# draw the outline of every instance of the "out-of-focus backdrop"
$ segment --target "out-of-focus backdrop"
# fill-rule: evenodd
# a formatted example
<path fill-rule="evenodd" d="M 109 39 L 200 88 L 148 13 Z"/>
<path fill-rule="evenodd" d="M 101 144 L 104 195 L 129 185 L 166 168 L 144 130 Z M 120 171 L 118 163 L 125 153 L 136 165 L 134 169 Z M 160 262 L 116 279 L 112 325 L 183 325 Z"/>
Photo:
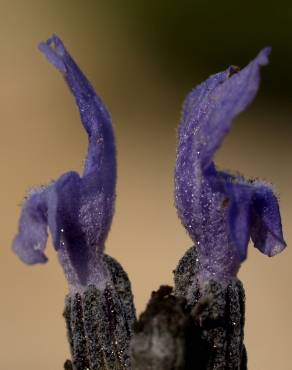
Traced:
<path fill-rule="evenodd" d="M 291 111 L 292 83 L 292 3 L 288 1 L 219 1 L 203 0 L 173 1 L 98 0 L 28 1 L 0 0 L 0 101 L 1 218 L 0 249 L 0 370 L 46 370 L 61 369 L 68 352 L 62 315 L 64 296 L 67 291 L 66 283 L 50 242 L 47 250 L 50 261 L 47 265 L 28 267 L 22 264 L 9 249 L 16 231 L 20 207 L 25 191 L 33 185 L 47 183 L 70 169 L 81 170 L 86 150 L 86 138 L 73 100 L 61 77 L 43 58 L 35 46 L 54 32 L 59 35 L 109 107 L 115 126 L 118 150 L 118 192 L 116 212 L 106 251 L 122 263 L 131 278 L 138 312 L 142 311 L 151 292 L 163 283 L 172 284 L 172 270 L 191 243 L 177 217 L 173 202 L 173 169 L 175 158 L 176 131 L 183 99 L 190 89 L 209 75 L 234 64 L 244 66 L 263 46 L 272 45 L 271 65 L 264 69 L 261 90 L 255 102 L 235 123 L 217 156 L 217 163 L 221 168 L 238 170 L 247 176 L 263 178 L 273 183 L 279 194 L 285 237 L 289 247 L 279 256 L 269 259 L 250 246 L 248 259 L 241 268 L 240 277 L 245 285 L 247 296 L 246 340 L 250 370 L 291 370 L 292 316 L 292 248 L 291 244 L 292 194 L 291 154 L 292 146 Z"/>

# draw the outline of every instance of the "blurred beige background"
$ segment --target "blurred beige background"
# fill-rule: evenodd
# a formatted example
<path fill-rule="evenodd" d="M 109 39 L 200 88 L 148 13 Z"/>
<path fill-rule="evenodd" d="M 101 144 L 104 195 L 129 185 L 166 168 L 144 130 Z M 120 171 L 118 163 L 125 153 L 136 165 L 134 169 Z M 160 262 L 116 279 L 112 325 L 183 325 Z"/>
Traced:
<path fill-rule="evenodd" d="M 110 109 L 115 126 L 118 150 L 118 194 L 115 218 L 107 245 L 107 252 L 118 259 L 128 272 L 132 282 L 138 313 L 143 310 L 151 292 L 163 283 L 172 284 L 172 272 L 181 256 L 191 243 L 177 217 L 173 202 L 173 169 L 175 157 L 175 132 L 183 99 L 188 90 L 185 83 L 179 83 L 178 75 L 173 79 L 157 59 L 156 52 L 131 31 L 126 17 L 104 1 L 0 1 L 1 78 L 0 93 L 0 117 L 1 203 L 0 266 L 1 303 L 0 308 L 0 370 L 46 370 L 61 369 L 68 352 L 62 315 L 64 295 L 67 291 L 66 283 L 50 242 L 47 249 L 50 261 L 47 265 L 31 267 L 24 266 L 10 250 L 11 241 L 15 235 L 21 202 L 26 191 L 30 186 L 47 183 L 70 169 L 81 170 L 87 142 L 73 100 L 59 74 L 48 64 L 37 50 L 36 45 L 54 32 L 62 38 L 70 51 L 92 82 Z M 248 259 L 239 273 L 246 289 L 247 301 L 246 344 L 248 349 L 250 370 L 291 370 L 292 313 L 292 247 L 288 248 L 279 256 L 269 259 L 250 246 Z M 285 238 L 291 245 L 292 233 L 289 224 L 292 217 L 291 132 L 291 104 L 266 99 L 260 97 L 238 120 L 217 156 L 217 163 L 223 168 L 238 170 L 247 176 L 262 178 L 273 183 L 279 193 Z M 198 76 L 187 82 L 189 88 L 216 71 L 207 69 L 205 74 L 198 66 Z M 226 59 L 225 64 L 245 64 L 254 54 L 239 60 Z"/>

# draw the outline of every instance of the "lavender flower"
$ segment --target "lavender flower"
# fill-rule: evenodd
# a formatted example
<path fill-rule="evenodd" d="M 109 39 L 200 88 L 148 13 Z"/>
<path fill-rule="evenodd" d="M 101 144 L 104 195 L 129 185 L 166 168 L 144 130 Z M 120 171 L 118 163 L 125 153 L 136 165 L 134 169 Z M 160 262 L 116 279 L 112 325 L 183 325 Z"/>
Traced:
<path fill-rule="evenodd" d="M 42 43 L 38 46 L 50 63 L 54 65 L 62 74 L 75 98 L 80 114 L 82 123 L 88 135 L 88 151 L 82 176 L 72 171 L 64 174 L 55 182 L 47 187 L 38 188 L 30 194 L 23 207 L 20 219 L 18 234 L 13 243 L 13 249 L 24 262 L 28 264 L 43 263 L 47 261 L 44 251 L 48 236 L 47 227 L 49 227 L 55 247 L 71 288 L 79 290 L 90 284 L 99 285 L 103 283 L 106 277 L 106 272 L 102 264 L 102 255 L 106 238 L 110 228 L 114 210 L 116 175 L 116 154 L 113 130 L 109 113 L 89 82 L 66 50 L 60 39 L 56 36 L 52 36 L 46 43 Z"/>
<path fill-rule="evenodd" d="M 246 259 L 248 242 L 251 237 L 256 248 L 268 256 L 272 256 L 282 251 L 286 245 L 283 238 L 281 222 L 277 198 L 269 185 L 260 181 L 246 180 L 242 177 L 217 170 L 213 161 L 213 157 L 231 126 L 233 119 L 251 103 L 257 92 L 260 79 L 260 67 L 267 64 L 270 48 L 262 50 L 256 58 L 240 71 L 235 67 L 230 67 L 224 71 L 213 75 L 197 87 L 187 96 L 184 106 L 178 136 L 178 143 L 175 176 L 175 199 L 178 215 L 193 241 L 197 244 L 198 280 L 202 282 L 212 279 L 223 282 L 228 280 L 236 275 L 241 263 Z"/>
<path fill-rule="evenodd" d="M 104 254 L 104 244 L 109 231 L 114 211 L 116 176 L 116 153 L 114 136 L 109 113 L 89 82 L 66 50 L 60 39 L 55 35 L 46 42 L 40 44 L 39 48 L 50 62 L 61 72 L 75 98 L 80 114 L 82 123 L 88 135 L 88 151 L 82 176 L 75 172 L 65 173 L 55 182 L 47 187 L 38 188 L 31 192 L 23 206 L 19 224 L 19 231 L 13 243 L 13 249 L 24 263 L 28 264 L 43 263 L 47 261 L 44 251 L 47 240 L 49 226 L 54 245 L 68 281 L 70 292 L 66 298 L 64 315 L 72 359 L 65 362 L 65 369 L 81 370 L 120 369 L 124 370 L 130 368 L 129 346 L 135 315 L 131 285 L 126 273 L 116 260 Z"/>
<path fill-rule="evenodd" d="M 247 181 L 241 176 L 218 171 L 213 161 L 213 157 L 231 126 L 233 119 L 251 103 L 257 92 L 260 78 L 260 67 L 268 63 L 269 49 L 264 49 L 250 64 L 240 71 L 237 67 L 230 67 L 225 71 L 212 76 L 192 91 L 188 96 L 185 102 L 179 131 L 176 168 L 175 173 L 175 199 L 179 217 L 195 244 L 185 254 L 180 261 L 174 273 L 175 288 L 174 293 L 178 299 L 185 298 L 195 320 L 199 341 L 207 354 L 204 369 L 208 370 L 221 369 L 247 369 L 247 355 L 244 343 L 245 295 L 243 286 L 236 276 L 241 263 L 246 259 L 248 242 L 251 237 L 256 248 L 268 256 L 272 256 L 282 251 L 286 245 L 283 238 L 278 202 L 270 186 L 260 181 Z M 195 357 L 200 358 L 200 350 Z"/>

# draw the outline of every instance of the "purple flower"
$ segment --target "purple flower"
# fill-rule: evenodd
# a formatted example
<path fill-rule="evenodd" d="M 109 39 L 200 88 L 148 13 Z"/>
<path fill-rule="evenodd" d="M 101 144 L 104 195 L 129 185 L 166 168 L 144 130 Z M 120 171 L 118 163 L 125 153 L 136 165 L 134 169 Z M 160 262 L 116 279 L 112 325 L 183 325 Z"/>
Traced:
<path fill-rule="evenodd" d="M 44 251 L 48 235 L 48 226 L 52 236 L 53 243 L 71 288 L 79 290 L 90 284 L 98 285 L 103 283 L 106 277 L 106 270 L 103 266 L 102 259 L 105 241 L 110 228 L 114 210 L 116 175 L 116 154 L 113 130 L 109 113 L 89 82 L 66 50 L 61 40 L 55 34 L 47 42 L 39 44 L 39 48 L 50 62 L 61 72 L 75 98 L 80 114 L 82 123 L 88 135 L 88 151 L 82 176 L 72 171 L 64 174 L 55 182 L 48 186 L 34 190 L 28 197 L 23 206 L 20 218 L 18 234 L 13 242 L 13 249 L 22 260 L 28 264 L 43 263 L 47 261 Z"/>
<path fill-rule="evenodd" d="M 255 247 L 268 256 L 272 256 L 282 251 L 286 245 L 283 238 L 281 222 L 277 198 L 268 184 L 260 181 L 246 180 L 242 177 L 217 170 L 213 161 L 213 157 L 231 126 L 233 119 L 251 103 L 257 92 L 260 79 L 260 67 L 267 64 L 270 48 L 262 50 L 256 58 L 240 71 L 233 66 L 224 71 L 213 75 L 189 93 L 185 101 L 178 136 L 178 143 L 175 176 L 175 199 L 178 215 L 193 241 L 197 244 L 198 254 L 198 261 L 200 268 L 199 276 L 203 281 L 215 278 L 223 281 L 236 275 L 241 263 L 246 259 L 248 242 L 251 237 Z"/>

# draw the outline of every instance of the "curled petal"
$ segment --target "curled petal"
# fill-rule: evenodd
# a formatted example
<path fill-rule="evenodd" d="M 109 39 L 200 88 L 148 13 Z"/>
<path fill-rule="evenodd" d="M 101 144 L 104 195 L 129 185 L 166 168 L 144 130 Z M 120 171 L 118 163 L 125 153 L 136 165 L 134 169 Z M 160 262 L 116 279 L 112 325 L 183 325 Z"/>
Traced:
<path fill-rule="evenodd" d="M 260 78 L 260 67 L 268 63 L 268 56 L 270 52 L 270 48 L 265 48 L 260 52 L 258 56 L 243 69 L 241 70 L 230 67 L 225 71 L 216 74 L 210 77 L 204 82 L 197 87 L 188 95 L 184 104 L 179 132 L 179 141 L 183 143 L 188 142 L 193 153 L 201 153 L 196 159 L 201 163 L 201 167 L 205 169 L 211 164 L 214 155 L 231 126 L 232 120 L 250 104 L 254 98 L 258 89 Z"/>
<path fill-rule="evenodd" d="M 13 243 L 13 250 L 20 258 L 24 262 L 28 264 L 44 263 L 48 260 L 44 253 L 48 236 L 47 227 L 47 203 L 45 194 L 46 190 L 44 189 L 37 189 L 28 198 L 23 206 L 19 222 L 19 228 L 18 233 Z"/>
<path fill-rule="evenodd" d="M 229 215 L 230 234 L 237 247 L 241 261 L 245 260 L 247 252 L 247 248 L 250 237 L 252 238 L 255 247 L 264 254 L 269 256 L 273 256 L 281 252 L 286 246 L 283 236 L 281 220 L 278 202 L 277 198 L 270 187 L 266 184 L 261 182 L 246 182 L 231 184 L 227 181 L 226 186 L 227 192 L 230 198 Z"/>
<path fill-rule="evenodd" d="M 71 91 L 75 98 L 80 114 L 83 125 L 87 132 L 89 140 L 88 155 L 85 162 L 84 175 L 92 174 L 97 177 L 101 175 L 109 191 L 113 191 L 115 185 L 116 161 L 115 157 L 116 153 L 115 149 L 114 136 L 110 116 L 105 106 L 94 90 L 92 86 L 65 48 L 61 40 L 54 34 L 48 41 L 39 45 L 39 49 L 43 52 L 49 62 L 61 71 Z"/>
<path fill-rule="evenodd" d="M 232 66 L 227 70 L 229 77 L 221 84 L 213 92 L 209 98 L 209 111 L 208 118 L 202 126 L 201 133 L 201 140 L 204 144 L 201 153 L 201 162 L 203 168 L 207 168 L 212 161 L 214 154 L 221 144 L 225 136 L 228 132 L 231 126 L 233 119 L 247 107 L 253 100 L 258 90 L 260 79 L 260 67 L 268 64 L 268 56 L 270 52 L 270 48 L 264 48 L 255 59 L 239 72 L 235 72 Z"/>
<path fill-rule="evenodd" d="M 252 217 L 252 222 L 251 237 L 254 243 L 255 247 L 259 249 L 263 253 L 269 256 L 273 256 L 281 252 L 286 246 L 286 244 L 283 237 L 281 220 L 278 201 L 275 195 L 270 187 L 263 183 L 256 183 L 253 197 L 251 213 Z"/>

